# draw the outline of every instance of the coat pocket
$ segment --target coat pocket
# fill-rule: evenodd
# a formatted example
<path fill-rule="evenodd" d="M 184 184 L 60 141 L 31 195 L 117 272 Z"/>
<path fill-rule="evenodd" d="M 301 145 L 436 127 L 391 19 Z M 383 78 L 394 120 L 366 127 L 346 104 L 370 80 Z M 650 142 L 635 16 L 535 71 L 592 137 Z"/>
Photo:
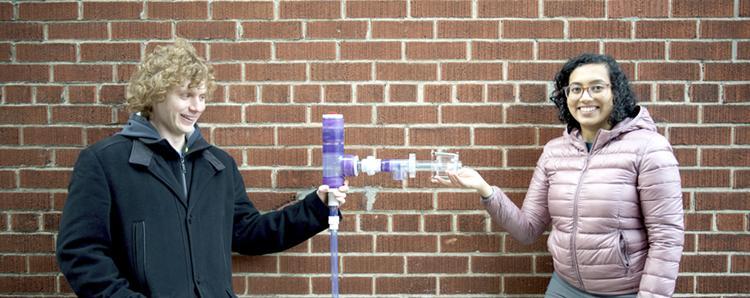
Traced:
<path fill-rule="evenodd" d="M 146 269 L 146 228 L 145 221 L 137 221 L 132 224 L 132 244 L 133 268 L 136 280 L 143 289 L 147 288 Z"/>
<path fill-rule="evenodd" d="M 621 260 L 621 264 L 627 269 L 625 270 L 629 270 L 630 266 L 630 258 L 628 250 L 627 240 L 624 235 L 624 234 L 621 230 L 619 233 L 619 246 L 617 250 Z"/>

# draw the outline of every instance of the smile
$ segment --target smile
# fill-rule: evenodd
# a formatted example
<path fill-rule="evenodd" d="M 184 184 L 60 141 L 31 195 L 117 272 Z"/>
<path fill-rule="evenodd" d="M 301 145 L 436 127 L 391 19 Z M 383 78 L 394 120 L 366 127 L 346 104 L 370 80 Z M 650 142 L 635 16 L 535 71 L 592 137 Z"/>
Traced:
<path fill-rule="evenodd" d="M 594 106 L 588 106 L 584 107 L 580 107 L 577 109 L 583 112 L 592 112 L 598 109 L 598 107 Z"/>
<path fill-rule="evenodd" d="M 194 123 L 196 119 L 195 117 L 191 117 L 183 114 L 180 114 L 181 117 L 186 120 L 192 123 L 193 121 Z"/>

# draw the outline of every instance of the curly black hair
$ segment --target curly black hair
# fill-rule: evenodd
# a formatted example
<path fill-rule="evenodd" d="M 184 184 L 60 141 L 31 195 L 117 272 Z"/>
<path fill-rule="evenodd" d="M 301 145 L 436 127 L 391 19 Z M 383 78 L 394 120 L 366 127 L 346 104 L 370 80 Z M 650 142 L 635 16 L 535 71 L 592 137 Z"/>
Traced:
<path fill-rule="evenodd" d="M 571 73 L 580 66 L 588 64 L 602 64 L 606 65 L 609 71 L 609 77 L 613 94 L 613 109 L 609 118 L 609 123 L 613 126 L 628 117 L 634 116 L 638 111 L 635 94 L 631 89 L 629 82 L 626 76 L 615 59 L 607 55 L 585 53 L 576 57 L 569 59 L 555 77 L 555 89 L 551 94 L 550 99 L 557 106 L 559 119 L 564 123 L 566 123 L 569 131 L 574 128 L 580 129 L 580 125 L 571 114 L 567 106 L 567 99 L 563 90 L 568 84 Z"/>

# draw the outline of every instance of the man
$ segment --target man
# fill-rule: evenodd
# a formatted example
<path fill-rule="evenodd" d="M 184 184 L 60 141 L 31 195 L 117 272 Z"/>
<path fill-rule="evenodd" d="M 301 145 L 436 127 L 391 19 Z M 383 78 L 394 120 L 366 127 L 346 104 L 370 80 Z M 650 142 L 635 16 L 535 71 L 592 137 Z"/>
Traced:
<path fill-rule="evenodd" d="M 246 254 L 262 254 L 280 251 L 298 244 L 327 228 L 328 209 L 326 204 L 327 186 L 322 186 L 300 202 L 279 211 L 260 214 L 246 196 L 245 186 L 234 160 L 227 153 L 205 141 L 196 123 L 205 109 L 205 101 L 215 87 L 212 68 L 196 55 L 195 49 L 182 39 L 172 45 L 159 47 L 138 66 L 128 87 L 127 103 L 133 113 L 122 131 L 91 146 L 81 152 L 72 175 L 57 242 L 57 262 L 68 281 L 78 296 L 127 297 L 222 297 L 233 296 L 231 277 L 231 251 Z M 341 204 L 345 201 L 347 186 L 331 191 Z"/>

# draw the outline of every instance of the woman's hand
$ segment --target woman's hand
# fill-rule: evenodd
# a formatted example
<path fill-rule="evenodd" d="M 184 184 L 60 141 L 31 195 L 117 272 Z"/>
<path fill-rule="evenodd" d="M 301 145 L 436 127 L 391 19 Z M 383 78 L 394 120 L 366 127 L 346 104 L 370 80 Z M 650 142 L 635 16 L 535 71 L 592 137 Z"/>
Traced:
<path fill-rule="evenodd" d="M 328 185 L 320 185 L 316 192 L 319 197 L 323 203 L 327 205 L 327 200 L 329 192 L 333 193 L 335 198 L 338 202 L 339 206 L 343 205 L 346 201 L 346 194 L 349 190 L 348 185 L 348 181 L 345 181 L 345 184 L 337 189 L 330 190 Z"/>
<path fill-rule="evenodd" d="M 476 190 L 482 197 L 489 197 L 493 192 L 492 188 L 482 177 L 477 171 L 467 167 L 463 167 L 457 171 L 448 171 L 448 176 L 449 180 L 438 177 L 432 179 L 432 183 L 439 183 L 446 186 L 468 188 Z"/>

